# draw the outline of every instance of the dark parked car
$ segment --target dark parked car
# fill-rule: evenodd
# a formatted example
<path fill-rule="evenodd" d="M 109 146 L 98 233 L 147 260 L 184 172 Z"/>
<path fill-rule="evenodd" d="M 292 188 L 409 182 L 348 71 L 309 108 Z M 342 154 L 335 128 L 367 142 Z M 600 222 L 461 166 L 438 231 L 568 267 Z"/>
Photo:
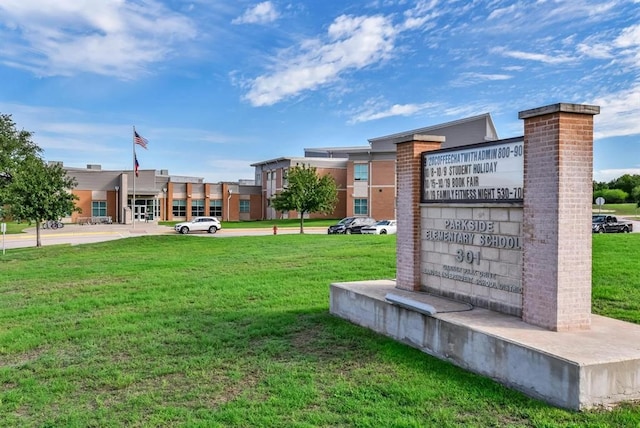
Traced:
<path fill-rule="evenodd" d="M 336 224 L 329 227 L 327 233 L 330 234 L 343 234 L 360 233 L 360 229 L 364 226 L 374 225 L 377 221 L 372 218 L 368 217 L 346 217 L 341 220 Z"/>
<path fill-rule="evenodd" d="M 607 215 L 592 215 L 592 233 L 630 233 L 633 229 L 633 223 L 629 221 L 621 221 L 616 218 L 618 217 Z"/>

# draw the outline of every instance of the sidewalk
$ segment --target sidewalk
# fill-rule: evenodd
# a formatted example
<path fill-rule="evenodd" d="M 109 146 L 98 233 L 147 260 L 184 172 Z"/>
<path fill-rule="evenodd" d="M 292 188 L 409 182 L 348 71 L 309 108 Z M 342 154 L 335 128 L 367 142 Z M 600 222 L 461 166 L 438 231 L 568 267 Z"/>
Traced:
<path fill-rule="evenodd" d="M 160 226 L 155 223 L 136 223 L 135 225 L 129 224 L 108 224 L 88 225 L 66 224 L 63 228 L 57 229 L 40 229 L 41 244 L 44 246 L 51 245 L 67 244 L 74 245 L 120 239 L 133 236 L 138 236 L 146 234 L 153 235 L 175 233 L 172 227 Z M 24 230 L 24 233 L 18 234 L 10 234 L 4 235 L 2 244 L 5 249 L 32 247 L 37 246 L 36 227 L 32 226 Z"/>
<path fill-rule="evenodd" d="M 172 227 L 160 225 L 154 222 L 140 222 L 133 224 L 96 224 L 90 225 L 66 224 L 62 229 L 40 229 L 42 246 L 66 244 L 75 245 L 106 241 L 144 235 L 162 235 L 167 234 L 178 235 Z M 234 228 L 232 229 L 223 229 L 214 234 L 203 232 L 191 233 L 185 236 L 217 238 L 240 236 L 258 236 L 273 235 L 273 228 Z M 25 229 L 25 233 L 4 235 L 4 249 L 31 247 L 36 247 L 36 226 Z M 299 234 L 299 227 L 282 227 L 277 230 L 278 235 Z M 326 227 L 305 227 L 305 234 L 326 234 Z"/>

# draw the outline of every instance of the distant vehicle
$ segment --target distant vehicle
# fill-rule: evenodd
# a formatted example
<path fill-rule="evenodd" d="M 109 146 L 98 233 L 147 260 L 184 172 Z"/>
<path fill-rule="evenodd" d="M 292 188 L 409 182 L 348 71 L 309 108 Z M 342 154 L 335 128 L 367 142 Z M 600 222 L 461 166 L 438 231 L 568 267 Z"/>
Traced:
<path fill-rule="evenodd" d="M 361 234 L 396 234 L 397 228 L 396 220 L 382 220 L 371 226 L 366 226 L 361 229 Z"/>
<path fill-rule="evenodd" d="M 215 233 L 222 228 L 219 220 L 215 217 L 197 217 L 187 222 L 176 223 L 175 227 L 175 231 L 182 234 L 187 234 L 191 232 L 200 231 L 205 231 L 209 233 Z"/>
<path fill-rule="evenodd" d="M 327 231 L 328 234 L 343 234 L 360 233 L 361 227 L 366 226 L 372 225 L 376 223 L 375 219 L 368 217 L 346 217 L 341 220 L 336 224 L 329 227 Z"/>
<path fill-rule="evenodd" d="M 627 233 L 632 232 L 633 228 L 633 223 L 628 221 L 618 221 L 617 217 L 608 215 L 592 215 L 592 233 Z"/>

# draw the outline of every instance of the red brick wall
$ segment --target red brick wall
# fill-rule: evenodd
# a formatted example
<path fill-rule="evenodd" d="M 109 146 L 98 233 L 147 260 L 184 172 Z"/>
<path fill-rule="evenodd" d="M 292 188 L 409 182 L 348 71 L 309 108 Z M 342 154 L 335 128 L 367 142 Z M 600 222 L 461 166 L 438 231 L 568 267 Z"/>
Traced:
<path fill-rule="evenodd" d="M 397 189 L 398 194 L 397 201 L 398 230 L 397 237 L 397 257 L 396 287 L 402 289 L 416 291 L 420 290 L 420 267 L 421 251 L 420 240 L 421 234 L 420 227 L 421 223 L 420 208 L 421 168 L 421 153 L 430 150 L 438 150 L 441 146 L 440 142 L 409 141 L 397 145 Z"/>
<path fill-rule="evenodd" d="M 396 172 L 395 170 L 396 160 L 385 160 L 383 161 L 375 161 L 371 162 L 370 180 L 370 199 L 369 203 L 370 209 L 370 216 L 378 220 L 387 219 L 394 219 L 396 216 L 395 197 L 396 199 L 395 186 Z"/>
<path fill-rule="evenodd" d="M 75 201 L 75 206 L 81 209 L 81 213 L 74 212 L 71 217 L 72 222 L 77 222 L 79 217 L 91 217 L 92 199 L 92 190 L 73 190 L 72 193 L 79 197 L 79 200 Z"/>
<path fill-rule="evenodd" d="M 524 196 L 523 227 L 524 234 L 523 271 L 523 321 L 558 331 L 585 329 L 590 328 L 591 301 L 591 232 L 589 219 L 591 215 L 593 150 L 593 115 L 595 110 L 583 112 L 584 106 L 559 104 L 534 111 L 520 113 L 525 120 Z"/>

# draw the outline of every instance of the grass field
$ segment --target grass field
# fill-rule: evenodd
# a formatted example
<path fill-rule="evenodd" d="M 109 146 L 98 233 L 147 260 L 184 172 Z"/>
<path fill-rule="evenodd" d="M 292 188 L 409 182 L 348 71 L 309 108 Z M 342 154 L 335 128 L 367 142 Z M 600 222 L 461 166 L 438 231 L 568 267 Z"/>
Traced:
<path fill-rule="evenodd" d="M 640 217 L 640 210 L 635 203 L 626 203 L 624 204 L 606 204 L 602 206 L 593 205 L 592 209 L 593 213 L 603 212 L 610 213 L 618 216 L 622 216 L 630 218 L 634 218 Z"/>
<path fill-rule="evenodd" d="M 80 246 L 61 246 L 11 250 L 0 261 L 0 426 L 75 427 L 167 426 L 202 427 L 325 427 L 346 426 L 369 427 L 640 427 L 640 405 L 628 403 L 610 411 L 599 410 L 577 413 L 554 408 L 333 316 L 327 312 L 330 282 L 390 278 L 395 277 L 395 236 L 290 235 L 205 239 L 169 235 L 139 237 Z M 594 235 L 594 312 L 640 323 L 640 273 L 636 267 L 640 254 L 640 235 L 630 234 Z"/>

